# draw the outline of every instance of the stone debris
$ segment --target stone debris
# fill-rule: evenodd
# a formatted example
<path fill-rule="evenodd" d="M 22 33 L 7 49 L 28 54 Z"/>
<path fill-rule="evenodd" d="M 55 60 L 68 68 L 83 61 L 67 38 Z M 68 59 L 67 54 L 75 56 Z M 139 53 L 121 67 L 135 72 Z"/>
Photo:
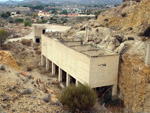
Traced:
<path fill-rule="evenodd" d="M 45 96 L 41 99 L 47 103 L 50 102 L 51 95 L 49 93 L 45 95 Z"/>
<path fill-rule="evenodd" d="M 5 65 L 1 65 L 3 66 L 0 66 L 0 70 L 1 70 L 5 71 L 6 70 Z"/>
<path fill-rule="evenodd" d="M 33 76 L 31 75 L 24 76 L 20 74 L 20 72 L 9 67 L 6 68 L 8 69 L 2 73 L 6 76 L 2 76 L 2 74 L 0 74 L 0 113 L 6 112 L 25 113 L 32 113 L 30 112 L 37 113 L 54 113 L 58 112 L 61 113 L 65 113 L 64 109 L 60 102 L 59 102 L 57 97 L 54 91 L 51 90 L 49 86 L 51 86 L 51 85 L 49 82 L 44 82 L 40 79 L 33 79 Z M 22 77 L 25 81 L 27 78 L 28 82 L 25 83 L 22 79 Z M 7 71 L 8 70 L 12 71 L 11 72 Z M 6 80 L 7 78 L 7 82 Z M 35 86 L 36 84 L 36 88 Z M 12 73 L 13 72 L 15 73 Z M 53 86 L 53 83 L 52 85 Z"/>
<path fill-rule="evenodd" d="M 24 90 L 22 94 L 26 95 L 27 94 L 32 94 L 32 90 L 29 88 L 28 88 Z"/>

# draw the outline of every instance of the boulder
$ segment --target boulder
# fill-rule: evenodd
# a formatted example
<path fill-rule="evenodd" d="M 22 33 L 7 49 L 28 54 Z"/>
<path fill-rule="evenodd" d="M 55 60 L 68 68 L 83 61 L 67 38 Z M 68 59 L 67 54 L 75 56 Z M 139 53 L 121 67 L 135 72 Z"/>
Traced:
<path fill-rule="evenodd" d="M 41 99 L 47 103 L 50 102 L 51 94 L 47 93 L 49 94 L 47 94 Z"/>
<path fill-rule="evenodd" d="M 23 94 L 32 94 L 32 90 L 30 88 L 26 88 L 23 92 Z"/>
<path fill-rule="evenodd" d="M 5 65 L 2 65 L 0 68 L 0 70 L 5 71 L 6 69 Z"/>

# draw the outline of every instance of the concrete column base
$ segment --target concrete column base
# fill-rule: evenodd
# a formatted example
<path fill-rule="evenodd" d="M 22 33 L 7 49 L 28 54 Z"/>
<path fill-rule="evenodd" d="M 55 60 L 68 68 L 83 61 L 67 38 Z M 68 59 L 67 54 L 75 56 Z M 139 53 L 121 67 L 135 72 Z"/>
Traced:
<path fill-rule="evenodd" d="M 146 67 L 150 67 L 150 43 L 147 43 L 147 49 L 146 54 L 145 63 Z"/>
<path fill-rule="evenodd" d="M 66 81 L 66 85 L 67 87 L 70 86 L 70 75 L 67 73 Z"/>
<path fill-rule="evenodd" d="M 50 68 L 50 63 L 49 59 L 46 58 L 46 70 L 47 72 Z"/>
<path fill-rule="evenodd" d="M 117 96 L 117 85 L 113 85 L 112 88 L 112 96 Z"/>
<path fill-rule="evenodd" d="M 76 86 L 80 85 L 79 84 L 79 81 L 77 79 L 76 81 Z"/>
<path fill-rule="evenodd" d="M 44 66 L 44 57 L 45 56 L 41 55 L 41 66 Z"/>
<path fill-rule="evenodd" d="M 52 61 L 52 73 L 53 75 L 56 74 L 56 67 L 54 63 Z"/>

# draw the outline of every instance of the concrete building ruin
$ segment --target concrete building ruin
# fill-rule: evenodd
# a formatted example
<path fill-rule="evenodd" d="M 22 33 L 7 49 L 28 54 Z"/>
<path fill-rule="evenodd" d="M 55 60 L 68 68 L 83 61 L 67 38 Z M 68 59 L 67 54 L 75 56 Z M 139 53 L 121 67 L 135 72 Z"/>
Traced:
<path fill-rule="evenodd" d="M 34 42 L 39 43 L 40 43 L 41 39 L 41 35 L 44 34 L 45 34 L 46 30 L 47 29 L 43 26 L 41 26 L 33 25 L 32 28 L 34 34 L 32 35 L 34 35 L 33 40 Z"/>
<path fill-rule="evenodd" d="M 41 61 L 41 65 L 46 66 L 46 71 L 50 70 L 50 67 L 52 67 L 51 71 L 53 75 L 54 74 L 58 73 L 58 81 L 66 83 L 66 87 L 70 85 L 71 80 L 73 80 L 76 85 L 81 84 L 87 84 L 92 88 L 96 88 L 106 86 L 112 86 L 112 95 L 117 95 L 118 72 L 119 58 L 119 54 L 114 53 L 106 50 L 101 49 L 91 45 L 83 45 L 83 41 L 73 41 L 65 39 L 59 38 L 55 38 L 51 36 L 48 35 L 50 34 L 42 34 L 42 39 L 41 46 L 42 44 Z"/>

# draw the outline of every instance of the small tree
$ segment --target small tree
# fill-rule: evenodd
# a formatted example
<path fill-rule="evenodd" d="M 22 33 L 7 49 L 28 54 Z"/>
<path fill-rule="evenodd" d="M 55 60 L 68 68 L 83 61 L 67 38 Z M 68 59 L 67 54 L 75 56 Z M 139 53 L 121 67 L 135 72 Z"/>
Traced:
<path fill-rule="evenodd" d="M 5 12 L 7 13 L 2 13 L 1 16 L 2 17 L 5 19 L 6 19 L 11 16 L 10 12 Z"/>
<path fill-rule="evenodd" d="M 20 18 L 18 18 L 14 21 L 17 23 L 23 23 L 24 20 Z"/>
<path fill-rule="evenodd" d="M 0 45 L 2 46 L 7 39 L 10 35 L 11 33 L 5 30 L 1 29 L 0 30 Z"/>
<path fill-rule="evenodd" d="M 70 111 L 72 112 L 76 112 L 76 110 L 79 110 L 81 112 L 91 109 L 95 104 L 97 99 L 97 95 L 96 94 L 89 86 L 83 85 L 78 85 L 77 87 L 74 85 L 71 86 L 66 88 L 65 88 L 61 95 L 59 99 L 62 104 Z"/>
<path fill-rule="evenodd" d="M 68 21 L 68 19 L 64 19 L 63 22 L 63 23 L 67 23 Z"/>
<path fill-rule="evenodd" d="M 31 28 L 31 22 L 30 21 L 26 21 L 25 23 L 24 21 L 24 26 L 30 26 Z"/>
<path fill-rule="evenodd" d="M 66 10 L 64 10 L 60 13 L 63 14 L 68 15 L 68 11 Z"/>

